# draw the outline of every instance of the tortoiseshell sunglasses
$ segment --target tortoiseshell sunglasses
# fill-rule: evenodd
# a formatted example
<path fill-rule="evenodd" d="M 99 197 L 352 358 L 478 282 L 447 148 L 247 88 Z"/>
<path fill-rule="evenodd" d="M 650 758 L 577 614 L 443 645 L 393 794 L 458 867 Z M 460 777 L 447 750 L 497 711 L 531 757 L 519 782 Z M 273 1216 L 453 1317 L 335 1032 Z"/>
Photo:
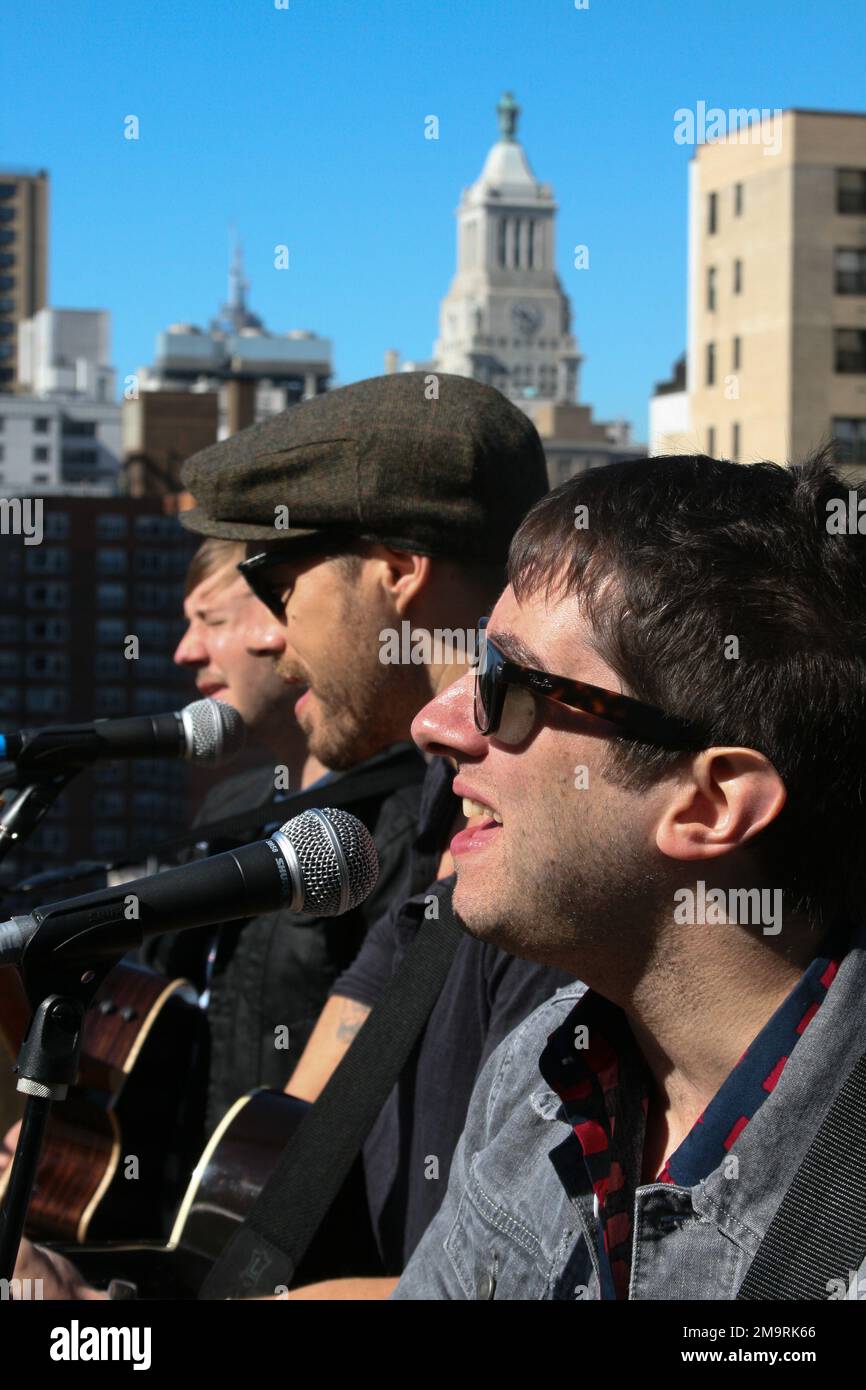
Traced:
<path fill-rule="evenodd" d="M 534 695 L 586 713 L 613 725 L 616 733 L 640 741 L 674 750 L 700 749 L 708 745 L 700 728 L 689 721 L 666 714 L 656 707 L 616 692 L 513 662 L 499 649 L 486 633 L 487 621 L 485 617 L 478 623 L 478 658 L 475 683 L 474 714 L 476 727 L 481 734 L 496 737 L 500 742 L 515 745 L 526 739 L 540 717 Z M 523 699 L 513 698 L 518 691 L 524 692 Z"/>

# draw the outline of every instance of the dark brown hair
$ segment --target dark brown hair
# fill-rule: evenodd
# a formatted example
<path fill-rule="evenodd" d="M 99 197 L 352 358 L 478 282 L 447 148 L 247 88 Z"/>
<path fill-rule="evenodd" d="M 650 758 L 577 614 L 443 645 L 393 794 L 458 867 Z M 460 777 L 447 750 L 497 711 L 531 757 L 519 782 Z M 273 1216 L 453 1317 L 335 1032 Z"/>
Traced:
<path fill-rule="evenodd" d="M 538 502 L 518 530 L 510 550 L 509 579 L 519 600 L 541 590 L 551 599 L 578 595 L 591 625 L 596 650 L 620 678 L 624 692 L 698 723 L 709 732 L 711 744 L 755 748 L 768 756 L 786 785 L 788 799 L 778 818 L 753 841 L 764 871 L 785 893 L 785 909 L 804 913 L 819 930 L 863 910 L 866 876 L 866 533 L 836 532 L 828 523 L 834 498 L 848 499 L 849 486 L 823 451 L 798 468 L 767 463 L 740 465 L 695 455 L 624 461 L 575 477 Z M 624 784 L 641 787 L 671 771 L 687 756 L 616 738 L 611 745 L 606 772 Z"/>

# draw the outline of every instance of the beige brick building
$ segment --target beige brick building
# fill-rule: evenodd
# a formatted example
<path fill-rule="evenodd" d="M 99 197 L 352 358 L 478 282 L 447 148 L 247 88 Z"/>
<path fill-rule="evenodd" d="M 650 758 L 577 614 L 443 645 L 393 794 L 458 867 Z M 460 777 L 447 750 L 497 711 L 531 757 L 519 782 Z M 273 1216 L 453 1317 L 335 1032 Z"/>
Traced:
<path fill-rule="evenodd" d="M 690 165 L 688 333 L 686 390 L 677 398 L 669 386 L 658 391 L 651 410 L 651 453 L 696 450 L 748 463 L 763 459 L 794 463 L 821 444 L 835 438 L 842 456 L 866 476 L 866 114 L 790 110 L 762 118 L 773 130 L 751 127 L 737 131 L 724 142 L 700 144 Z"/>

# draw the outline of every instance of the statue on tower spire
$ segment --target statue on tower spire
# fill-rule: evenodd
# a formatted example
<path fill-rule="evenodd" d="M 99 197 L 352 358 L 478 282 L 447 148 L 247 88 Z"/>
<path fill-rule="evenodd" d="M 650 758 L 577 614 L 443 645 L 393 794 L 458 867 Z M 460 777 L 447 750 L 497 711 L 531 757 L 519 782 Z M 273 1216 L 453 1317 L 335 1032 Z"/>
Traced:
<path fill-rule="evenodd" d="M 496 108 L 498 117 L 501 140 L 508 142 L 516 142 L 516 129 L 521 110 L 511 92 L 504 92 Z"/>

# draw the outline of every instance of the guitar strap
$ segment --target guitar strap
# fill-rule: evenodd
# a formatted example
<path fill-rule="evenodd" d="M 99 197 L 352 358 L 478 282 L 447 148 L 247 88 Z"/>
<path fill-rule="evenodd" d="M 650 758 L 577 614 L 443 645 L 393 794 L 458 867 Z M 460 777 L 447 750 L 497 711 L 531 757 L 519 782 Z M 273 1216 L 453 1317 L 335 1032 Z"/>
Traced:
<path fill-rule="evenodd" d="M 810 1145 L 748 1269 L 736 1298 L 740 1300 L 826 1300 L 833 1283 L 843 1278 L 847 1287 L 866 1257 L 866 1053 L 852 1069 Z"/>
<path fill-rule="evenodd" d="M 424 919 L 404 958 L 317 1101 L 305 1115 L 247 1216 L 212 1268 L 198 1296 L 208 1300 L 273 1293 L 281 1286 L 288 1287 L 320 1224 L 340 1190 L 365 1139 L 419 1037 L 445 981 L 461 935 L 451 906 L 452 887 L 438 895 L 439 919 Z"/>

